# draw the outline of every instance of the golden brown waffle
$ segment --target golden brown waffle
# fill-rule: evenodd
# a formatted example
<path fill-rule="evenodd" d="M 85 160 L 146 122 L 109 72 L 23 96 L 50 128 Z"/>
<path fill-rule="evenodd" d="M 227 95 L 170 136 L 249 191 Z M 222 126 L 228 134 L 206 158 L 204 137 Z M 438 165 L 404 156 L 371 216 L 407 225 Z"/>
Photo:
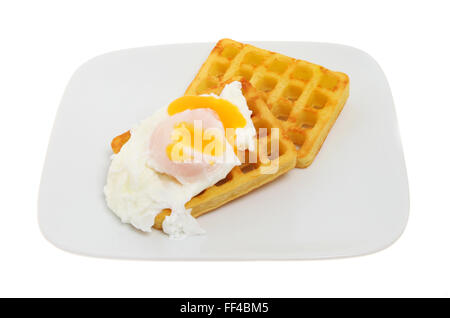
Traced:
<path fill-rule="evenodd" d="M 274 119 L 259 92 L 246 80 L 242 80 L 242 91 L 252 112 L 252 120 L 258 133 L 260 128 L 267 128 L 267 134 L 263 135 L 258 135 L 258 144 L 267 145 L 267 156 L 260 157 L 257 153 L 257 163 L 245 163 L 240 166 L 234 167 L 226 177 L 215 185 L 205 190 L 201 193 L 193 198 L 186 204 L 186 208 L 192 208 L 191 214 L 196 217 L 215 209 L 226 203 L 243 195 L 271 181 L 295 167 L 296 159 L 296 154 L 295 147 L 288 137 L 281 132 L 279 134 L 271 133 L 271 128 L 277 128 Z M 128 132 L 114 138 L 111 144 L 114 153 L 118 153 L 123 145 L 128 141 L 130 135 Z M 155 219 L 154 227 L 158 229 L 162 229 L 162 223 L 165 217 L 170 214 L 170 210 L 166 209 L 159 214 Z M 279 142 L 279 155 L 270 154 L 271 144 L 275 142 Z M 250 155 L 247 151 L 245 162 L 249 162 L 248 158 Z M 221 88 L 215 87 L 214 91 L 220 93 Z M 205 90 L 205 93 L 209 93 L 214 92 L 211 90 Z M 276 171 L 270 167 L 279 167 Z"/>
<path fill-rule="evenodd" d="M 343 107 L 349 95 L 349 77 L 343 73 L 331 71 L 321 66 L 255 47 L 228 39 L 223 39 L 218 42 L 186 91 L 185 95 L 196 95 L 218 90 L 227 82 L 244 78 L 250 82 L 261 94 L 272 114 L 271 121 L 275 123 L 276 127 L 282 128 L 297 147 L 297 160 L 296 167 L 305 168 L 311 164 Z"/>

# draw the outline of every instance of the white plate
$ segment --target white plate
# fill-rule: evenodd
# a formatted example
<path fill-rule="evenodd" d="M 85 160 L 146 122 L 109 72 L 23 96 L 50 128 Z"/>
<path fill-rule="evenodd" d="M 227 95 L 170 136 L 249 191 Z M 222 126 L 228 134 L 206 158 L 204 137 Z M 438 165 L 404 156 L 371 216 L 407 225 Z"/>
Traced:
<path fill-rule="evenodd" d="M 207 234 L 178 241 L 169 239 L 160 232 L 142 233 L 121 222 L 106 206 L 102 192 L 111 155 L 110 140 L 182 94 L 215 44 L 187 44 L 147 47 L 109 53 L 92 59 L 79 68 L 73 76 L 65 92 L 54 125 L 42 177 L 39 199 L 39 223 L 45 238 L 66 251 L 101 257 L 144 259 L 309 259 L 353 256 L 371 253 L 387 247 L 400 236 L 407 222 L 409 207 L 409 198 L 406 172 L 393 102 L 388 82 L 378 64 L 367 54 L 354 48 L 334 44 L 299 42 L 259 42 L 254 45 L 319 64 L 331 69 L 347 73 L 350 77 L 350 97 L 313 164 L 307 169 L 295 169 L 271 183 L 198 219 Z"/>

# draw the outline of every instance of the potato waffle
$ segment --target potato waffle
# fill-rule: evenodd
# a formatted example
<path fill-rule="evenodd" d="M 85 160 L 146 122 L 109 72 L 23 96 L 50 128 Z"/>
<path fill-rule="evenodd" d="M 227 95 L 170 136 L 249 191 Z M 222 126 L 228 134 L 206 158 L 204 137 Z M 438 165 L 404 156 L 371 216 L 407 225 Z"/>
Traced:
<path fill-rule="evenodd" d="M 261 95 L 271 112 L 270 120 L 275 126 L 283 129 L 296 146 L 297 150 L 297 160 L 296 167 L 305 168 L 311 164 L 343 107 L 349 95 L 349 77 L 343 73 L 331 71 L 321 66 L 228 39 L 223 39 L 218 42 L 186 91 L 185 95 L 199 95 L 220 89 L 224 83 L 234 80 L 246 79 L 254 86 Z"/>
<path fill-rule="evenodd" d="M 196 217 L 215 209 L 226 203 L 243 195 L 273 180 L 288 171 L 294 168 L 296 163 L 296 153 L 294 144 L 281 132 L 278 134 L 272 133 L 271 128 L 278 128 L 270 111 L 260 93 L 247 81 L 243 78 L 242 83 L 242 92 L 246 99 L 250 110 L 252 110 L 252 120 L 258 133 L 260 128 L 267 128 L 267 134 L 258 134 L 257 138 L 258 144 L 267 145 L 267 154 L 263 154 L 261 158 L 259 153 L 245 153 L 245 160 L 243 164 L 232 169 L 225 179 L 221 180 L 215 185 L 205 190 L 193 198 L 186 204 L 186 208 L 192 208 L 191 214 Z M 123 145 L 128 141 L 131 133 L 127 132 L 113 139 L 111 146 L 115 154 L 118 153 Z M 156 217 L 154 227 L 158 229 L 162 229 L 162 224 L 165 217 L 170 214 L 170 209 L 165 209 Z M 270 151 L 272 143 L 278 142 L 278 156 Z M 256 162 L 251 164 L 249 158 L 256 155 Z M 214 91 L 219 93 L 223 87 L 214 87 Z M 204 93 L 211 93 L 213 90 L 204 90 Z M 277 170 L 272 168 L 277 166 Z"/>

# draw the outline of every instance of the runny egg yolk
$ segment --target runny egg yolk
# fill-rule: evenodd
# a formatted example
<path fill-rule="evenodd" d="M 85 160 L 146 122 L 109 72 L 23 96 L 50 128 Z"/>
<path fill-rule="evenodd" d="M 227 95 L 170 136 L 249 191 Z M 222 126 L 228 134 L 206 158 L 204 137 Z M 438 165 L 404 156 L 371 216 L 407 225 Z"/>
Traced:
<path fill-rule="evenodd" d="M 233 147 L 236 153 L 237 149 L 234 144 L 235 135 L 233 130 L 237 128 L 242 128 L 246 126 L 246 120 L 237 106 L 224 99 L 216 98 L 212 96 L 183 96 L 173 101 L 168 107 L 168 114 L 171 116 L 187 110 L 201 109 L 205 108 L 213 110 L 218 116 L 226 132 L 226 137 L 228 141 Z M 218 157 L 223 155 L 224 145 L 220 137 L 212 135 L 207 131 L 195 131 L 194 126 L 190 123 L 184 122 L 174 126 L 173 143 L 167 146 L 166 151 L 168 158 L 173 161 L 179 162 L 193 159 L 193 155 L 183 150 L 187 147 L 196 151 L 212 157 Z M 202 140 L 201 143 L 194 143 L 195 136 L 199 136 Z"/>
<path fill-rule="evenodd" d="M 204 108 L 208 108 L 216 112 L 225 129 L 228 128 L 243 128 L 246 124 L 246 120 L 241 113 L 238 107 L 226 100 L 213 97 L 214 96 L 183 96 L 173 101 L 168 107 L 168 112 L 170 116 L 184 111 L 190 109 L 190 110 Z"/>
<path fill-rule="evenodd" d="M 170 160 L 177 162 L 182 162 L 188 160 L 193 160 L 194 156 L 192 152 L 185 150 L 190 149 L 208 156 L 211 157 L 218 157 L 223 155 L 224 148 L 225 146 L 222 141 L 223 140 L 220 135 L 216 135 L 214 130 L 205 130 L 195 127 L 192 123 L 186 122 L 180 122 L 173 128 L 172 137 L 173 143 L 169 144 L 166 149 L 166 153 Z M 195 138 L 200 138 L 196 142 Z M 209 164 L 213 164 L 212 160 Z"/>

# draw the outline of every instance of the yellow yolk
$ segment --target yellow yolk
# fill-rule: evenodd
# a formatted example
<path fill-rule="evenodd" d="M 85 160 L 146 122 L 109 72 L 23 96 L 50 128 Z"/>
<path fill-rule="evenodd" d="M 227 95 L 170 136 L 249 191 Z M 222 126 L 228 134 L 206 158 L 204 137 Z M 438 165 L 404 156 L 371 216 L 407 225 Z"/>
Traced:
<path fill-rule="evenodd" d="M 184 111 L 189 109 L 190 110 L 202 108 L 208 108 L 214 110 L 219 117 L 225 129 L 228 128 L 242 128 L 246 126 L 246 121 L 238 107 L 226 100 L 217 98 L 210 96 L 183 96 L 173 101 L 168 107 L 168 112 L 170 116 Z"/>
<path fill-rule="evenodd" d="M 220 136 L 214 136 L 214 130 L 205 131 L 195 127 L 192 123 L 182 122 L 175 125 L 172 134 L 173 143 L 169 144 L 166 149 L 166 153 L 170 160 L 177 162 L 180 162 L 188 160 L 193 160 L 194 158 L 193 154 L 186 153 L 184 149 L 188 147 L 200 153 L 213 157 L 218 157 L 222 155 L 224 150 L 224 145 L 221 140 Z M 210 162 L 211 165 L 214 162 Z"/>

